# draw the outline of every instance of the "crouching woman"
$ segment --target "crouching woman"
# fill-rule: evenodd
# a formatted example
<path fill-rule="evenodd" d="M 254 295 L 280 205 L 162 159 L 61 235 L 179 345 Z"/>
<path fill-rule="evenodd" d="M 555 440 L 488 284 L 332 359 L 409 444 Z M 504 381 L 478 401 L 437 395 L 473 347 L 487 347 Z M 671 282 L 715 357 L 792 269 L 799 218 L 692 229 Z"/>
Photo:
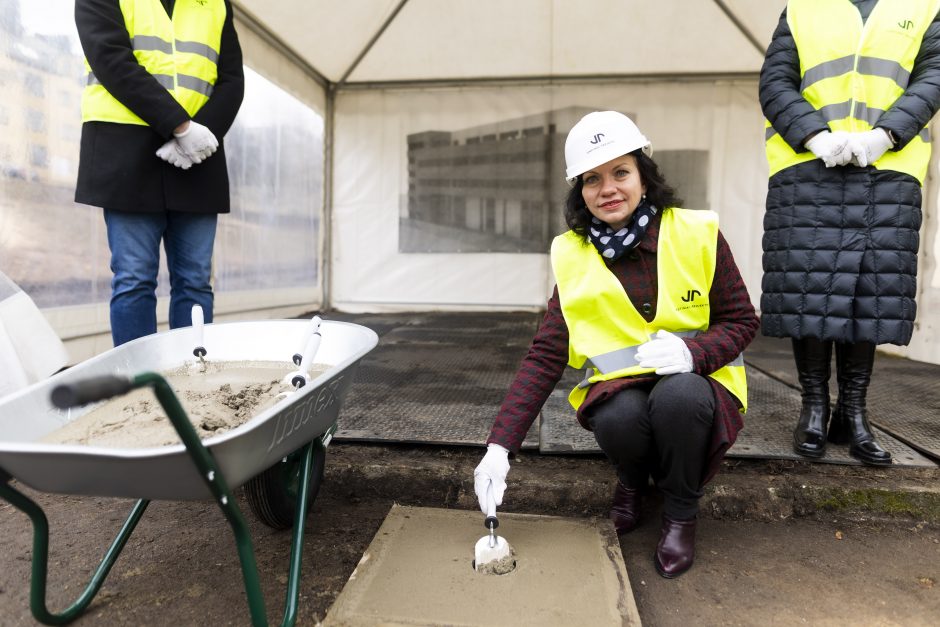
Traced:
<path fill-rule="evenodd" d="M 509 452 L 515 453 L 567 365 L 588 371 L 569 397 L 580 425 L 593 432 L 598 444 L 614 466 L 617 477 L 610 515 L 619 534 L 630 533 L 639 523 L 641 498 L 651 479 L 664 498 L 661 535 L 653 557 L 659 574 L 670 579 L 688 570 L 693 562 L 699 498 L 743 424 L 747 395 L 742 352 L 755 336 L 759 321 L 714 211 L 682 209 L 651 156 L 651 144 L 630 119 L 619 112 L 607 111 L 588 114 L 571 129 L 566 141 L 566 178 L 572 186 L 564 210 L 569 231 L 554 239 L 550 255 L 556 283 L 545 315 L 499 411 L 487 441 L 487 453 L 475 471 L 475 489 L 484 513 L 490 498 L 500 505 L 505 490 Z"/>

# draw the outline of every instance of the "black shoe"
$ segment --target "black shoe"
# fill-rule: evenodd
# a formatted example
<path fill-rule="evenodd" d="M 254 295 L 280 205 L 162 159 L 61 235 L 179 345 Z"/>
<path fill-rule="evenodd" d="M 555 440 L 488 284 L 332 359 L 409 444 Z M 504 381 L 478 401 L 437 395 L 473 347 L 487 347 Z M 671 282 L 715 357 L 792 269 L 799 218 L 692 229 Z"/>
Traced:
<path fill-rule="evenodd" d="M 824 457 L 827 439 L 827 425 L 829 418 L 829 406 L 808 406 L 804 403 L 798 424 L 793 433 L 793 450 L 799 455 L 815 459 Z"/>
<path fill-rule="evenodd" d="M 828 440 L 835 444 L 849 444 L 849 455 L 869 465 L 884 466 L 893 464 L 891 454 L 880 446 L 876 441 L 867 418 L 866 398 L 874 360 L 875 347 L 872 343 L 836 344 L 837 375 L 839 386 L 839 398 L 828 433 Z"/>
<path fill-rule="evenodd" d="M 612 506 L 610 512 L 610 517 L 614 523 L 615 528 L 618 535 L 628 533 L 634 530 L 638 524 L 641 498 L 640 490 L 625 487 L 618 479 L 615 489 Z"/>
<path fill-rule="evenodd" d="M 697 522 L 695 518 L 688 520 L 675 520 L 663 515 L 661 537 L 654 555 L 654 564 L 658 573 L 665 578 L 675 578 L 690 569 L 693 564 L 695 549 L 695 530 Z"/>
<path fill-rule="evenodd" d="M 800 455 L 811 458 L 820 458 L 824 456 L 827 438 L 827 430 L 830 416 L 828 383 L 831 371 L 832 342 L 819 340 L 814 338 L 793 339 L 793 352 L 802 393 L 802 406 L 798 423 L 793 433 L 793 451 Z"/>

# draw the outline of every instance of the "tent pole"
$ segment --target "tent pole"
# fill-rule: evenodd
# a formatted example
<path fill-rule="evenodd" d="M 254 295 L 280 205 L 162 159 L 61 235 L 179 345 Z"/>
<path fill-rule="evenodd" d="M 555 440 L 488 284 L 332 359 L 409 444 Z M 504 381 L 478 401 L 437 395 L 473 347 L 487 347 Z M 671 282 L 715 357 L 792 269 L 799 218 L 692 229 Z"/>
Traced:
<path fill-rule="evenodd" d="M 322 283 L 322 308 L 327 311 L 332 305 L 332 280 L 333 266 L 331 257 L 332 253 L 332 235 L 333 197 L 334 147 L 335 131 L 336 83 L 331 83 L 326 91 L 324 130 L 324 171 L 323 220 L 321 226 L 322 249 L 321 253 Z"/>
<path fill-rule="evenodd" d="M 342 87 L 347 79 L 371 49 L 377 41 L 394 20 L 407 2 L 407 0 L 400 0 L 400 2 L 365 46 L 336 84 L 337 87 Z"/>
<path fill-rule="evenodd" d="M 767 51 L 761 43 L 728 6 L 724 0 L 713 0 L 726 16 L 735 26 L 741 33 L 753 46 L 763 58 Z"/>
<path fill-rule="evenodd" d="M 753 81 L 758 79 L 759 73 L 755 71 L 747 72 L 707 72 L 701 73 L 633 74 L 563 75 L 485 77 L 395 80 L 377 81 L 356 81 L 337 84 L 337 88 L 345 91 L 393 89 L 420 89 L 511 86 L 520 87 L 616 83 L 621 84 L 629 83 L 634 84 L 666 82 L 682 83 L 726 81 Z"/>
<path fill-rule="evenodd" d="M 311 78 L 323 88 L 328 89 L 330 82 L 327 78 L 273 32 L 258 18 L 253 14 L 245 9 L 238 0 L 231 0 L 234 10 L 233 14 L 238 28 L 244 27 L 251 31 Z"/>

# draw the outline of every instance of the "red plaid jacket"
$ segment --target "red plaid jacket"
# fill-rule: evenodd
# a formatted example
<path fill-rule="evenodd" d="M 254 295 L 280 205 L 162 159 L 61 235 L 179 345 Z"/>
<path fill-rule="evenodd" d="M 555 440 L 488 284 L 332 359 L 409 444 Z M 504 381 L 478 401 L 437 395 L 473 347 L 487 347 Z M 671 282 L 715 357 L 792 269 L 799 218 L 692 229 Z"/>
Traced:
<path fill-rule="evenodd" d="M 516 453 L 544 403 L 562 376 L 568 360 L 568 330 L 560 308 L 557 286 L 547 304 L 547 311 L 504 399 L 487 441 L 499 444 Z M 759 321 L 731 251 L 723 235 L 718 233 L 715 277 L 710 293 L 710 326 L 706 333 L 685 340 L 693 359 L 693 372 L 704 375 L 713 372 L 737 357 L 754 338 L 759 326 Z M 655 317 L 658 291 L 657 252 L 661 213 L 651 223 L 643 240 L 635 249 L 607 265 L 620 281 L 636 309 L 648 322 Z M 714 476 L 726 451 L 734 442 L 744 422 L 737 401 L 724 387 L 709 378 L 716 398 L 716 412 L 703 484 Z M 584 412 L 592 406 L 629 387 L 655 379 L 656 375 L 616 379 L 593 384 L 585 401 L 576 413 L 582 427 L 588 428 Z"/>

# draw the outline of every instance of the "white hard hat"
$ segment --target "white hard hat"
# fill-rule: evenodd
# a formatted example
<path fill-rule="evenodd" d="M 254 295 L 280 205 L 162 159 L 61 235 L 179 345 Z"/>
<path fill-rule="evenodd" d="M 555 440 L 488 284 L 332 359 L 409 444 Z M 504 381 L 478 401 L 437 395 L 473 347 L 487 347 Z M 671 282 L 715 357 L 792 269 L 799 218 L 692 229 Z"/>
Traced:
<path fill-rule="evenodd" d="M 640 149 L 648 156 L 652 155 L 651 143 L 642 133 L 631 119 L 624 114 L 614 111 L 600 111 L 587 114 L 573 126 L 566 138 L 565 148 L 566 170 L 566 179 L 570 184 L 580 175 L 589 170 L 618 157 Z"/>

